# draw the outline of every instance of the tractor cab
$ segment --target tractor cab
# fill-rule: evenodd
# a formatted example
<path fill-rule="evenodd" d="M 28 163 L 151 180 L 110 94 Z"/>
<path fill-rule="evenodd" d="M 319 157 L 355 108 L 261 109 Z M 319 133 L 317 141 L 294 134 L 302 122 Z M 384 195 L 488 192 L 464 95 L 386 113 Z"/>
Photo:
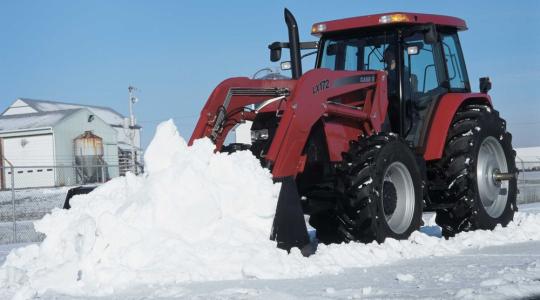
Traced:
<path fill-rule="evenodd" d="M 388 118 L 385 123 L 385 131 L 397 132 L 408 141 L 412 147 L 423 149 L 430 117 L 441 95 L 451 92 L 470 93 L 470 85 L 457 32 L 466 29 L 465 22 L 461 19 L 443 16 L 405 13 L 392 13 L 360 17 L 314 24 L 311 32 L 320 38 L 316 68 L 327 68 L 333 70 L 366 71 L 382 70 L 387 73 L 387 90 L 389 103 Z"/>

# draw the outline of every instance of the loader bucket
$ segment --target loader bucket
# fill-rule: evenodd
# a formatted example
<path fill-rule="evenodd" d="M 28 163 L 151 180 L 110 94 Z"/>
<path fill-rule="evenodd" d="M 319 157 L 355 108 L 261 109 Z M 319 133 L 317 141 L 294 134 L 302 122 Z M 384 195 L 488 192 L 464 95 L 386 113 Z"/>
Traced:
<path fill-rule="evenodd" d="M 69 189 L 64 202 L 63 209 L 69 209 L 71 208 L 70 201 L 71 198 L 76 195 L 83 194 L 87 194 L 94 190 L 97 186 L 79 186 L 77 187 Z"/>
<path fill-rule="evenodd" d="M 304 256 L 308 256 L 314 253 L 315 247 L 311 245 L 298 192 L 296 183 L 292 176 L 276 179 L 274 180 L 281 183 L 281 188 L 279 196 L 270 239 L 277 241 L 277 247 L 289 251 L 294 247 L 299 248 Z"/>

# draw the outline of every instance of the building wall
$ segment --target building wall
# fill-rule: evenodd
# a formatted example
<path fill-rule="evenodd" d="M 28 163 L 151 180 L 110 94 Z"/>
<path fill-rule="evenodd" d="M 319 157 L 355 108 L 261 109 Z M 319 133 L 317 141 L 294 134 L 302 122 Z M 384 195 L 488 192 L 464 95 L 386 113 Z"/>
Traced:
<path fill-rule="evenodd" d="M 26 135 L 10 137 L 2 139 L 2 148 L 5 150 L 3 154 L 6 159 L 8 159 L 15 168 L 13 172 L 15 188 L 44 187 L 55 186 L 55 170 L 51 167 L 54 163 L 54 149 L 53 135 L 49 133 L 41 135 Z M 11 181 L 12 172 L 12 168 L 4 168 L 2 177 Z M 8 187 L 8 184 L 3 185 Z"/>
<path fill-rule="evenodd" d="M 89 116 L 93 115 L 88 109 L 82 109 L 63 120 L 53 128 L 54 132 L 56 165 L 62 166 L 73 166 L 75 161 L 74 144 L 74 139 L 86 131 L 92 131 L 92 133 L 102 138 L 104 151 L 104 161 L 109 165 L 118 166 L 118 152 L 116 131 L 101 119 L 95 115 L 92 121 L 88 122 Z M 72 185 L 77 183 L 73 182 L 75 178 L 75 169 L 71 168 L 61 168 L 57 173 L 57 185 Z M 112 177 L 118 176 L 118 168 L 109 168 L 109 176 Z"/>

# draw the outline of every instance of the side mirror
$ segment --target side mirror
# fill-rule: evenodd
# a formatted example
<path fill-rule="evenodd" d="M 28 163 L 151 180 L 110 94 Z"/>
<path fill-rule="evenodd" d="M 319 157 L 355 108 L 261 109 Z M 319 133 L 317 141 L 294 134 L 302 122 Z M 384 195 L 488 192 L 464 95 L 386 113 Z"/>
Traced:
<path fill-rule="evenodd" d="M 291 62 L 289 61 L 283 61 L 285 62 L 281 62 L 280 67 L 281 70 L 284 71 L 291 70 L 292 66 L 291 67 Z"/>
<path fill-rule="evenodd" d="M 272 62 L 276 62 L 280 60 L 281 59 L 281 55 L 282 49 L 280 48 L 275 48 L 270 50 L 270 59 Z"/>
<path fill-rule="evenodd" d="M 268 47 L 270 50 L 270 59 L 272 62 L 276 62 L 280 60 L 281 58 L 282 48 L 286 47 L 287 46 L 285 43 L 277 42 L 273 42 L 273 43 L 268 46 Z"/>
<path fill-rule="evenodd" d="M 485 93 L 487 94 L 490 89 L 491 91 L 492 85 L 492 84 L 489 77 L 483 77 L 479 79 L 479 85 L 480 91 L 481 93 Z"/>
<path fill-rule="evenodd" d="M 437 42 L 438 40 L 438 34 L 436 28 L 436 26 L 432 24 L 433 25 L 429 25 L 427 30 L 424 33 L 424 42 L 427 44 L 433 44 Z"/>

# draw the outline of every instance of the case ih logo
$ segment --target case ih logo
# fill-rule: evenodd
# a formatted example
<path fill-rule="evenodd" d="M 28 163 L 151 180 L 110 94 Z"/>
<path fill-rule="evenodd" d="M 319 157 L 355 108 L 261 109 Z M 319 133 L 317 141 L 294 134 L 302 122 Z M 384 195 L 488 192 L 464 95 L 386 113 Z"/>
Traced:
<path fill-rule="evenodd" d="M 377 76 L 373 75 L 355 75 L 357 76 L 353 76 L 342 78 L 336 79 L 334 82 L 334 87 L 338 87 L 351 84 L 362 83 L 370 83 L 375 82 Z"/>

